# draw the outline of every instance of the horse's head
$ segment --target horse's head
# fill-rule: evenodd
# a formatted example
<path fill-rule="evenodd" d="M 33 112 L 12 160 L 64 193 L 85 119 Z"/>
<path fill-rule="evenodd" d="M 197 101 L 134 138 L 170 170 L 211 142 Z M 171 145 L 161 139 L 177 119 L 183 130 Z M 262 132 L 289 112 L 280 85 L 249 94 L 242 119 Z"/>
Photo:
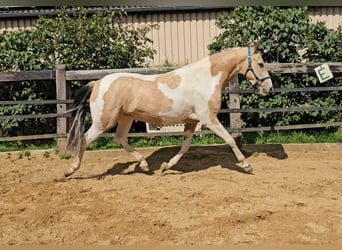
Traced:
<path fill-rule="evenodd" d="M 241 72 L 253 86 L 256 90 L 261 96 L 268 96 L 273 89 L 273 86 L 271 78 L 269 74 L 262 58 L 257 48 L 257 44 L 253 44 L 249 47 L 242 49 L 246 56 L 246 59 L 241 62 L 240 66 Z"/>

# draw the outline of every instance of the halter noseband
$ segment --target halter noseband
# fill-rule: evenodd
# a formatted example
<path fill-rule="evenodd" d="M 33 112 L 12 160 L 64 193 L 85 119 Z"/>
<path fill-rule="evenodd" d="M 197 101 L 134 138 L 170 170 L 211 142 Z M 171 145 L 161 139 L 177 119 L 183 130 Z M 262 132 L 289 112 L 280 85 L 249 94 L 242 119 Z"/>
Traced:
<path fill-rule="evenodd" d="M 251 71 L 256 80 L 256 82 L 252 85 L 254 86 L 258 85 L 265 81 L 266 80 L 272 78 L 269 76 L 261 78 L 258 77 L 255 72 L 253 68 L 252 69 L 252 65 L 251 48 L 250 47 L 246 48 L 248 49 L 248 58 L 247 56 L 248 63 L 248 67 L 245 73 L 245 77 L 247 77 L 248 72 Z"/>

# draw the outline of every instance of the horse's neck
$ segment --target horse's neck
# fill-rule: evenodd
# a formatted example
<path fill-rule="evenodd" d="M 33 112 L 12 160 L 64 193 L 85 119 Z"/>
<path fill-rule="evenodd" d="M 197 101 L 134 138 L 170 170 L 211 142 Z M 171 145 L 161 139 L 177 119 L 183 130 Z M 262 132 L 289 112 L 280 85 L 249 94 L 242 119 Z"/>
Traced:
<path fill-rule="evenodd" d="M 242 59 L 239 52 L 238 54 L 238 49 L 229 49 L 227 50 L 210 56 L 211 67 L 214 74 L 217 72 L 226 72 L 227 74 L 232 76 L 238 73 L 239 69 L 239 65 L 242 60 Z"/>
<path fill-rule="evenodd" d="M 221 87 L 222 87 L 234 76 L 239 73 L 240 69 L 239 66 L 241 62 L 243 59 L 240 55 L 238 49 L 230 49 L 210 56 L 209 59 L 211 66 L 211 72 L 212 76 L 217 76 L 215 75 L 221 74 L 220 83 Z"/>
<path fill-rule="evenodd" d="M 199 84 L 204 85 L 208 84 L 219 85 L 222 89 L 226 82 L 238 73 L 238 66 L 241 59 L 237 57 L 238 55 L 235 50 L 231 49 L 226 51 L 215 54 L 204 58 L 194 63 L 185 66 L 176 70 L 176 71 L 184 76 L 194 84 L 199 85 Z"/>
<path fill-rule="evenodd" d="M 194 81 L 208 81 L 208 78 L 211 76 L 209 56 L 206 56 L 200 60 L 177 69 L 176 71 L 187 78 L 187 79 L 191 79 Z"/>

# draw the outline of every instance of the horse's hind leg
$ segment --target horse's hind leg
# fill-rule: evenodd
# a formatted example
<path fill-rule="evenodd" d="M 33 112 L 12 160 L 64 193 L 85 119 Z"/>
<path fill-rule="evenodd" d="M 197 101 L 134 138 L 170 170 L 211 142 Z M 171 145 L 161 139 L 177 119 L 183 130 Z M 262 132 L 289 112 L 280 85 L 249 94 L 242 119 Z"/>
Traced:
<path fill-rule="evenodd" d="M 98 138 L 103 132 L 103 130 L 98 128 L 93 124 L 89 129 L 84 135 L 82 139 L 82 144 L 79 151 L 75 153 L 75 159 L 71 166 L 69 170 L 64 173 L 65 177 L 67 177 L 71 175 L 77 170 L 80 168 L 81 161 L 83 157 L 84 152 L 89 144 Z"/>
<path fill-rule="evenodd" d="M 160 172 L 161 174 L 166 170 L 177 164 L 183 155 L 188 151 L 191 144 L 191 140 L 195 129 L 197 125 L 197 122 L 193 122 L 195 123 L 187 123 L 185 124 L 184 133 L 184 140 L 181 147 L 180 151 L 172 158 L 167 162 L 162 163 L 161 167 L 160 168 Z"/>
<path fill-rule="evenodd" d="M 118 121 L 118 124 L 117 129 L 115 135 L 115 139 L 116 143 L 123 147 L 126 151 L 132 155 L 139 163 L 140 168 L 144 171 L 148 172 L 149 170 L 148 164 L 142 154 L 137 151 L 132 147 L 128 144 L 127 139 L 128 134 L 133 122 L 133 118 L 129 116 L 123 115 L 121 115 Z"/>

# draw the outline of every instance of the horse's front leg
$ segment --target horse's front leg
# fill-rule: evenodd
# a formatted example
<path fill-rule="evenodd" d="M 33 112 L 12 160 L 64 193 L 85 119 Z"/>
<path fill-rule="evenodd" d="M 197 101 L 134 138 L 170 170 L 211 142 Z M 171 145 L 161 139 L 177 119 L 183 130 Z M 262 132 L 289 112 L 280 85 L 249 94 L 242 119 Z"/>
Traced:
<path fill-rule="evenodd" d="M 193 122 L 195 123 L 187 123 L 185 124 L 184 133 L 184 140 L 181 147 L 180 151 L 172 158 L 167 162 L 162 163 L 160 168 L 160 172 L 161 174 L 166 170 L 177 164 L 178 162 L 184 154 L 188 151 L 191 144 L 191 140 L 195 129 L 197 125 L 197 122 Z"/>
<path fill-rule="evenodd" d="M 233 152 L 237 159 L 241 164 L 242 169 L 247 173 L 252 173 L 253 171 L 252 167 L 250 165 L 245 157 L 241 152 L 238 147 L 234 139 L 227 131 L 219 121 L 217 118 L 212 123 L 208 124 L 207 123 L 207 127 L 224 140 L 231 148 Z"/>

